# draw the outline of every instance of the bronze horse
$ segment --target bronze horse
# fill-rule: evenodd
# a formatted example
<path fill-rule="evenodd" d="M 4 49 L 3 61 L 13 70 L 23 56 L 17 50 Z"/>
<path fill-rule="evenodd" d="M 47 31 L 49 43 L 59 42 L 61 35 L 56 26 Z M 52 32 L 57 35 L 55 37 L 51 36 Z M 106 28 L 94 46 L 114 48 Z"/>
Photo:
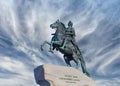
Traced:
<path fill-rule="evenodd" d="M 64 54 L 64 59 L 67 65 L 67 66 L 71 66 L 70 61 L 73 60 L 76 64 L 76 66 L 78 69 L 81 62 L 81 65 L 83 73 L 85 73 L 88 77 L 89 75 L 88 71 L 87 73 L 85 62 L 82 55 L 80 50 L 77 45 L 73 45 L 71 42 L 67 42 L 64 49 L 60 47 L 64 44 L 63 43 L 65 38 L 65 32 L 66 28 L 64 24 L 58 20 L 56 22 L 50 25 L 50 26 L 52 29 L 56 29 L 55 33 L 51 35 L 53 35 L 53 36 L 51 40 L 51 42 L 44 41 L 44 42 L 41 46 L 41 50 L 43 50 L 43 46 L 46 44 L 49 44 L 50 46 L 50 52 L 54 52 L 53 51 L 55 48 L 56 50 L 62 52 L 60 53 Z M 77 46 L 77 51 L 75 47 L 75 46 Z"/>

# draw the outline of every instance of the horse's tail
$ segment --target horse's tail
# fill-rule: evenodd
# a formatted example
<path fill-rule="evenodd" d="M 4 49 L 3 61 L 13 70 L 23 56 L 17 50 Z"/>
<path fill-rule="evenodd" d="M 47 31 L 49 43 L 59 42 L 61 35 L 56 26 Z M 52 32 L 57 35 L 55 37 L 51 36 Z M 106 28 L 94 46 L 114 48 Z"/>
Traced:
<path fill-rule="evenodd" d="M 76 45 L 78 58 L 81 60 L 79 61 L 83 61 L 81 62 L 85 63 L 84 59 L 82 55 L 81 51 L 77 45 Z"/>
<path fill-rule="evenodd" d="M 87 70 L 86 68 L 86 64 L 81 52 L 79 48 L 78 47 L 77 45 L 76 47 L 79 53 L 78 56 L 79 60 L 80 60 L 83 73 L 84 73 L 88 76 L 90 76 L 90 75 Z"/>

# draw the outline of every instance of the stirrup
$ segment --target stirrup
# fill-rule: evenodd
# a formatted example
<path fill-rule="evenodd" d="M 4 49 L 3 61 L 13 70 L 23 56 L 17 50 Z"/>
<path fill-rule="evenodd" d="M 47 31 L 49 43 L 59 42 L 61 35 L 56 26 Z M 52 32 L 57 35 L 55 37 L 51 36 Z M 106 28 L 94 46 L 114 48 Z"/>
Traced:
<path fill-rule="evenodd" d="M 62 47 L 59 48 L 64 49 L 63 45 Z"/>

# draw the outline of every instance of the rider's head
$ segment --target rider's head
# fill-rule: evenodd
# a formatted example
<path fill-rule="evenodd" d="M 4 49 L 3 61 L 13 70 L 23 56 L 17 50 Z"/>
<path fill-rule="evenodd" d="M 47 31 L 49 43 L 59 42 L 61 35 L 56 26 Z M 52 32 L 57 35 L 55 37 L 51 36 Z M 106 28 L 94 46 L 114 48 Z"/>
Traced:
<path fill-rule="evenodd" d="M 67 25 L 72 27 L 73 25 L 74 24 L 70 21 L 67 23 L 69 24 Z"/>

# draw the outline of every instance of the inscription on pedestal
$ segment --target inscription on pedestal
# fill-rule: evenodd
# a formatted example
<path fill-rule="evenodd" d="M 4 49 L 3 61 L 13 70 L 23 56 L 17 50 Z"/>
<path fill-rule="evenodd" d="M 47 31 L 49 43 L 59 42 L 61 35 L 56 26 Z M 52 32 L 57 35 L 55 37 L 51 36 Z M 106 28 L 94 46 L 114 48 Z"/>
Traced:
<path fill-rule="evenodd" d="M 71 75 L 63 75 L 65 76 L 58 78 L 61 80 L 67 83 L 75 83 L 80 82 L 80 80 L 77 76 Z"/>

